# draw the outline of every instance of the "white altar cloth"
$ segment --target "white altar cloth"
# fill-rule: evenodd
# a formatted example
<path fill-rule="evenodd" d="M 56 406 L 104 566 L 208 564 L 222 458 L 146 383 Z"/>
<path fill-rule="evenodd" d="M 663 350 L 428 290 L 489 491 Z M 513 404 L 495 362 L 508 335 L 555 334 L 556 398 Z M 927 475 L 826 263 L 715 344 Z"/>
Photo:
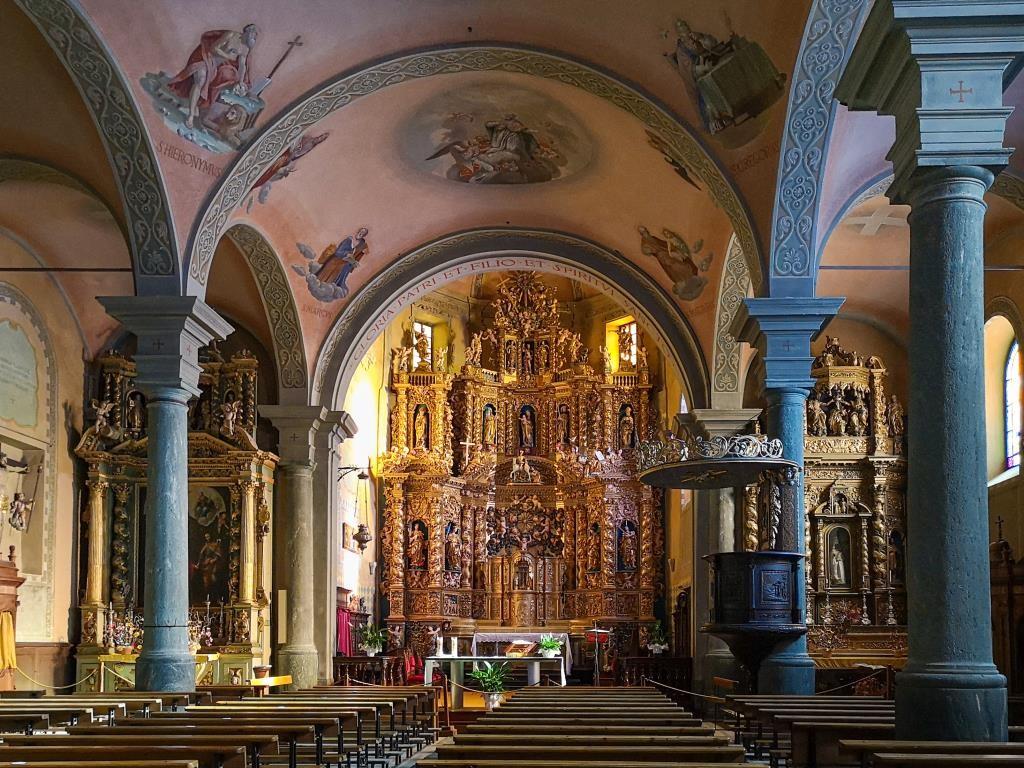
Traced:
<path fill-rule="evenodd" d="M 477 643 L 528 641 L 533 642 L 539 642 L 542 636 L 549 635 L 562 641 L 562 655 L 565 660 L 565 674 L 572 674 L 572 657 L 568 634 L 564 633 L 502 632 L 476 632 L 473 636 L 471 651 L 472 655 L 477 655 Z"/>

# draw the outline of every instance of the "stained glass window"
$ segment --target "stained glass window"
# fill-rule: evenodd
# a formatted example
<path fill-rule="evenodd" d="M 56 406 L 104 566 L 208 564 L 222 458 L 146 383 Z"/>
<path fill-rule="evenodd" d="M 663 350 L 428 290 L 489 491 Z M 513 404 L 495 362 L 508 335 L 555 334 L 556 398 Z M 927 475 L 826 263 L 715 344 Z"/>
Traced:
<path fill-rule="evenodd" d="M 1020 462 L 1021 434 L 1021 382 L 1020 355 L 1018 343 L 1014 341 L 1011 346 L 1007 358 L 1005 369 L 1005 422 L 1006 464 L 1007 468 L 1019 466 Z"/>

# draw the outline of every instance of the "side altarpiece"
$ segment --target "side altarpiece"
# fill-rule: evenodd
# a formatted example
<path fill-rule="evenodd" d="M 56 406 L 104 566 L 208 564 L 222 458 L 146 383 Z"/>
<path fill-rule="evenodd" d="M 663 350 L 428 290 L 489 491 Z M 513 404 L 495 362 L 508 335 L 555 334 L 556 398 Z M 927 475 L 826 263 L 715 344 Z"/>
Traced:
<path fill-rule="evenodd" d="M 609 352 L 602 347 L 597 371 L 579 335 L 562 322 L 559 304 L 535 273 L 521 272 L 506 278 L 482 328 L 472 335 L 460 374 L 448 373 L 443 360 L 433 360 L 426 339 L 415 335 L 411 346 L 394 349 L 390 383 L 394 394 L 390 425 L 390 450 L 378 459 L 383 496 L 381 546 L 382 613 L 394 647 L 410 645 L 424 652 L 432 647 L 431 637 L 443 626 L 447 634 L 541 628 L 577 634 L 596 624 L 612 629 L 614 648 L 626 655 L 645 643 L 662 595 L 664 547 L 663 499 L 659 491 L 637 482 L 633 450 L 653 422 L 647 349 L 620 346 L 618 371 L 613 372 Z"/>
<path fill-rule="evenodd" d="M 188 549 L 190 630 L 197 659 L 197 683 L 238 683 L 253 676 L 253 666 L 270 657 L 269 592 L 272 553 L 270 538 L 274 473 L 278 457 L 256 446 L 257 386 L 258 360 L 245 349 L 226 360 L 214 345 L 201 354 L 200 396 L 189 402 L 188 469 Z M 145 593 L 147 458 L 146 398 L 136 383 L 136 367 L 132 358 L 110 351 L 98 360 L 97 392 L 90 405 L 94 416 L 75 452 L 88 465 L 88 505 L 85 513 L 87 565 L 85 597 L 81 605 L 81 641 L 77 649 L 77 677 L 85 690 L 111 690 L 132 685 L 138 645 L 124 647 L 124 624 L 133 620 L 141 624 L 141 608 Z"/>

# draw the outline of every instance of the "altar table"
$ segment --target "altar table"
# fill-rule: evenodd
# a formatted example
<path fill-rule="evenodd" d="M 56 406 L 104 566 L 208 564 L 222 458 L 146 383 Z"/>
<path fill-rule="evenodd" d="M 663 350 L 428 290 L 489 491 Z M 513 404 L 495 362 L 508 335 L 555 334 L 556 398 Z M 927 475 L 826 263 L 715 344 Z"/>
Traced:
<path fill-rule="evenodd" d="M 562 653 L 565 658 L 565 672 L 570 675 L 572 671 L 572 655 L 568 634 L 564 633 L 516 632 L 476 632 L 473 636 L 471 651 L 474 655 L 478 652 L 477 647 L 478 643 L 508 642 L 525 641 L 538 643 L 542 636 L 550 636 L 562 641 Z"/>
<path fill-rule="evenodd" d="M 527 681 L 530 686 L 540 684 L 540 669 L 542 664 L 557 663 L 560 675 L 560 685 L 564 687 L 566 683 L 566 673 L 564 659 L 561 655 L 548 658 L 537 656 L 511 657 L 503 656 L 472 656 L 430 656 L 425 659 L 424 680 L 430 682 L 436 665 L 450 664 L 451 700 L 453 709 L 461 709 L 463 705 L 463 691 L 460 686 L 464 685 L 465 677 L 464 665 L 468 663 L 489 665 L 495 663 L 525 664 L 527 669 Z"/>

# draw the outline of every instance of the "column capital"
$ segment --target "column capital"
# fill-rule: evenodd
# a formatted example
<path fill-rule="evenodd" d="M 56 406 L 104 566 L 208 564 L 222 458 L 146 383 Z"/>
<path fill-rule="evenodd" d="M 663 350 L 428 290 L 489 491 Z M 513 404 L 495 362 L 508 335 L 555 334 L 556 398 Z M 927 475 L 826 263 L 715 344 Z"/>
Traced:
<path fill-rule="evenodd" d="M 846 300 L 842 297 L 773 297 L 769 298 L 747 298 L 739 307 L 731 327 L 734 338 L 754 345 L 763 357 L 766 369 L 766 390 L 790 388 L 809 389 L 813 383 L 810 377 L 810 370 L 813 359 L 809 345 L 821 332 Z"/>
<path fill-rule="evenodd" d="M 1007 163 L 1012 150 L 1003 147 L 1004 128 L 1013 107 L 1003 106 L 1003 92 L 1021 66 L 1020 56 L 1024 51 L 1024 3 L 1017 0 L 977 0 L 967 3 L 951 0 L 877 0 L 869 14 L 834 95 L 852 110 L 869 110 L 895 117 L 897 140 L 887 156 L 894 163 L 895 180 L 887 195 L 896 203 L 908 203 L 907 193 L 914 172 L 920 168 L 949 165 L 979 165 L 998 173 Z"/>
<path fill-rule="evenodd" d="M 180 389 L 198 397 L 200 368 L 198 362 L 198 350 L 214 339 L 225 339 L 234 329 L 210 307 L 198 298 L 189 296 L 112 296 L 97 298 L 105 310 L 137 338 L 137 350 L 134 358 L 137 366 L 137 383 L 149 395 L 163 389 Z"/>
<path fill-rule="evenodd" d="M 739 434 L 747 425 L 761 414 L 761 409 L 695 409 L 689 412 L 677 414 L 677 423 L 694 428 L 695 432 L 703 437 L 729 437 Z"/>
<path fill-rule="evenodd" d="M 357 429 L 353 418 L 346 411 L 333 411 L 321 406 L 260 405 L 259 410 L 260 414 L 269 420 L 279 432 L 278 452 L 283 462 L 313 464 L 317 445 L 317 435 L 336 434 L 341 441 L 356 434 Z"/>

